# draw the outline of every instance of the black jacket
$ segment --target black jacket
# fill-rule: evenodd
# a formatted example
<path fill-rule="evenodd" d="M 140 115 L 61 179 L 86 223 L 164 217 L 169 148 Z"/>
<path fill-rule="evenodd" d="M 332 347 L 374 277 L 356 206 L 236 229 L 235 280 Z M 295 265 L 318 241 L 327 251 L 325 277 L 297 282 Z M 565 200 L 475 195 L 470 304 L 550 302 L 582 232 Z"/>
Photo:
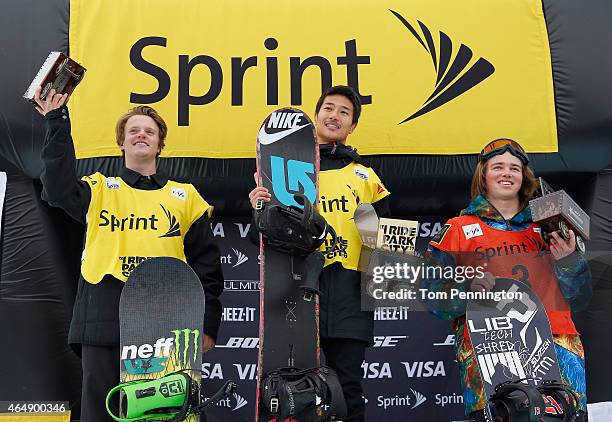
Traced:
<path fill-rule="evenodd" d="M 78 180 L 75 169 L 76 161 L 67 108 L 50 111 L 45 117 L 46 127 L 45 143 L 41 153 L 44 167 L 41 179 L 43 186 L 42 198 L 53 206 L 61 208 L 76 220 L 85 225 L 87 212 L 91 198 L 91 193 L 88 184 Z M 97 284 L 90 284 L 80 275 L 69 335 L 69 344 L 115 345 L 119 344 L 119 299 L 124 283 L 108 274 Z M 216 340 L 221 318 L 222 307 L 219 298 L 223 290 L 223 278 L 220 260 L 220 254 L 211 230 L 209 218 L 205 215 L 192 224 L 184 239 L 184 251 L 188 262 L 202 282 L 206 300 L 204 333 Z M 124 167 L 119 175 L 127 184 L 136 189 L 149 190 L 160 189 L 167 183 L 168 177 L 161 173 L 146 177 Z"/>
<path fill-rule="evenodd" d="M 320 338 L 347 338 L 361 340 L 372 345 L 374 323 L 373 312 L 361 311 L 361 274 L 357 271 L 346 269 L 339 263 L 333 263 L 323 269 L 319 282 L 319 288 L 322 293 L 320 300 Z M 362 159 L 352 147 L 339 144 L 320 145 L 320 170 L 323 171 L 343 168 L 353 162 L 362 163 Z M 373 204 L 379 218 L 390 216 L 389 201 L 388 196 Z"/>

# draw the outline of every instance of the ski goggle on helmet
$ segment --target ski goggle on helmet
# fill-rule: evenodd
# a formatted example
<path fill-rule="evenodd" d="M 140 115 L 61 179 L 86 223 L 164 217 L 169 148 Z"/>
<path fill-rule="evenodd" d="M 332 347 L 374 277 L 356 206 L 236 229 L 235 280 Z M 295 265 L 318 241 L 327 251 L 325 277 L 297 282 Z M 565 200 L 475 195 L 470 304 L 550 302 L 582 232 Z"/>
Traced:
<path fill-rule="evenodd" d="M 480 161 L 485 162 L 495 156 L 509 152 L 516 157 L 525 165 L 529 164 L 529 159 L 527 154 L 523 148 L 521 147 L 519 143 L 513 140 L 505 138 L 499 138 L 501 139 L 496 139 L 487 144 L 482 150 L 480 154 Z"/>

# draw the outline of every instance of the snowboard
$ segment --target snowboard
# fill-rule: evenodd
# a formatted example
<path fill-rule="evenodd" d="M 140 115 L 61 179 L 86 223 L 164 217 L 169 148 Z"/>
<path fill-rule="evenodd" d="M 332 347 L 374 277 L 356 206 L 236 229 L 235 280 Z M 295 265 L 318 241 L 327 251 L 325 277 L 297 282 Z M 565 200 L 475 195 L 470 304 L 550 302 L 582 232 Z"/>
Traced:
<path fill-rule="evenodd" d="M 260 321 L 258 367 L 255 421 L 268 422 L 275 419 L 261 400 L 262 381 L 269 372 L 284 367 L 310 368 L 319 366 L 318 296 L 314 295 L 307 301 L 299 287 L 306 276 L 305 258 L 288 255 L 265 246 L 260 234 Z M 264 206 L 283 205 L 293 205 L 301 207 L 295 200 L 293 195 L 299 193 L 305 195 L 311 203 L 316 204 L 319 166 L 319 152 L 315 137 L 314 125 L 305 113 L 295 108 L 282 108 L 271 113 L 264 121 L 259 131 L 257 141 L 257 165 L 258 185 L 266 187 L 271 195 L 271 200 Z M 300 422 L 317 420 L 317 408 L 298 418 Z"/>
<path fill-rule="evenodd" d="M 202 352 L 201 348 L 205 303 L 204 294 L 201 282 L 189 265 L 179 259 L 168 257 L 148 258 L 134 269 L 128 279 L 121 294 L 119 310 L 120 318 L 120 383 L 141 379 L 157 379 L 179 370 L 192 369 L 199 371 L 187 371 L 188 375 L 200 385 Z M 198 421 L 200 417 L 192 415 L 186 420 Z"/>
<path fill-rule="evenodd" d="M 496 278 L 492 292 L 506 292 L 506 297 L 499 300 L 468 300 L 466 322 L 470 339 L 472 343 L 486 397 L 490 398 L 498 384 L 511 380 L 515 381 L 526 378 L 525 383 L 536 387 L 544 381 L 551 380 L 561 382 L 561 376 L 553 341 L 553 337 L 546 312 L 538 296 L 527 284 L 513 279 L 505 278 Z M 509 294 L 521 296 L 513 298 Z"/>

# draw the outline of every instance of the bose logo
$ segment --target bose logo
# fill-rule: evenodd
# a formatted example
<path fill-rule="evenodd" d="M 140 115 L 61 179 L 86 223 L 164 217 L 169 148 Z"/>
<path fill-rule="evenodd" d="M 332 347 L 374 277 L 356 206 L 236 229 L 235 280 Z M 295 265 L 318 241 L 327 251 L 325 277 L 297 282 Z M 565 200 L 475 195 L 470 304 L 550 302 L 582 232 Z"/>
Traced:
<path fill-rule="evenodd" d="M 406 337 L 408 336 L 375 336 L 374 339 L 374 346 L 372 347 L 396 347 L 399 341 L 399 340 L 408 338 Z"/>
<path fill-rule="evenodd" d="M 236 349 L 240 348 L 253 349 L 258 348 L 259 344 L 259 337 L 230 337 L 225 345 L 221 345 L 217 344 L 216 347 L 219 348 L 229 348 Z"/>

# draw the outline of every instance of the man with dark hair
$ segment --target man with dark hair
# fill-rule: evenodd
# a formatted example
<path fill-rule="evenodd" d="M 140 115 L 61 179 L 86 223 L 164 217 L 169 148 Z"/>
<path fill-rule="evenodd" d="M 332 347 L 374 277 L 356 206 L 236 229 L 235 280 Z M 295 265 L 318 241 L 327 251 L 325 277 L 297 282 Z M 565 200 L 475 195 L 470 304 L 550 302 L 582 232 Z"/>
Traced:
<path fill-rule="evenodd" d="M 169 180 L 168 176 L 157 170 L 157 159 L 164 145 L 168 126 L 152 107 L 138 105 L 120 118 L 116 126 L 117 142 L 124 155 L 124 166 L 116 177 L 109 177 L 98 172 L 78 180 L 75 168 L 76 162 L 65 95 L 57 94 L 52 90 L 45 101 L 41 100 L 39 87 L 35 95 L 37 109 L 44 117 L 46 128 L 45 142 L 41 154 L 44 166 L 41 178 L 43 185 L 43 199 L 53 206 L 60 207 L 73 218 L 87 227 L 79 283 L 69 333 L 69 343 L 81 351 L 83 374 L 81 413 L 81 421 L 112 421 L 105 408 L 106 395 L 119 381 L 119 299 L 124 283 L 136 265 L 148 257 L 171 256 L 187 262 L 194 270 L 202 282 L 206 303 L 202 342 L 204 353 L 214 347 L 221 318 L 221 305 L 219 297 L 223 289 L 223 279 L 218 248 L 215 244 L 210 226 L 211 206 L 202 198 L 193 185 Z M 175 217 L 171 222 L 166 213 Z"/>
<path fill-rule="evenodd" d="M 358 97 L 355 92 L 351 87 L 347 86 L 339 86 L 334 86 L 326 90 L 324 93 L 318 100 L 315 107 L 315 115 L 318 115 L 321 108 L 323 104 L 327 97 L 332 96 L 342 96 L 349 100 L 353 106 L 352 124 L 357 125 L 359 118 L 361 114 L 361 103 Z"/>
<path fill-rule="evenodd" d="M 349 86 L 335 86 L 324 92 L 317 102 L 315 120 L 317 140 L 320 152 L 319 199 L 326 202 L 327 206 L 318 208 L 319 212 L 335 230 L 338 236 L 338 241 L 335 247 L 325 243 L 321 249 L 325 257 L 325 266 L 319 279 L 320 299 L 320 343 L 328 365 L 337 372 L 348 407 L 347 421 L 364 421 L 365 403 L 362 394 L 363 365 L 366 347 L 373 344 L 373 313 L 361 310 L 360 284 L 361 280 L 358 265 L 361 248 L 361 240 L 353 219 L 355 209 L 362 203 L 372 203 L 380 216 L 389 215 L 388 192 L 374 171 L 365 165 L 355 149 L 346 145 L 346 139 L 356 128 L 361 111 L 361 104 L 354 91 Z M 259 199 L 269 201 L 271 195 L 266 188 L 257 187 L 248 194 L 253 208 Z"/>

